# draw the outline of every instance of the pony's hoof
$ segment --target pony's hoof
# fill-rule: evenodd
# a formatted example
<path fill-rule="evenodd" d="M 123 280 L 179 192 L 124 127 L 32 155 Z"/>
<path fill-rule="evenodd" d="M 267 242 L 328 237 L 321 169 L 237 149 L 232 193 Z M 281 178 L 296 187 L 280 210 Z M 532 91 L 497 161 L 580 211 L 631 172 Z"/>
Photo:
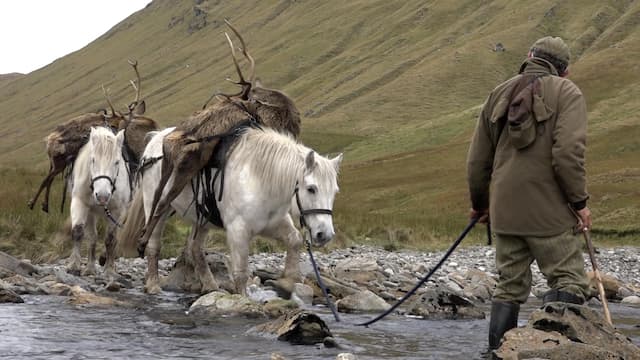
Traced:
<path fill-rule="evenodd" d="M 94 267 L 88 267 L 83 271 L 82 272 L 82 276 L 94 276 L 96 275 L 96 271 Z"/>
<path fill-rule="evenodd" d="M 154 295 L 158 294 L 162 291 L 161 287 L 157 284 L 152 284 L 154 285 L 145 285 L 143 289 L 145 293 Z"/>
<path fill-rule="evenodd" d="M 44 203 L 42 205 L 42 211 L 46 213 L 48 213 L 49 207 L 48 209 L 48 204 Z"/>
<path fill-rule="evenodd" d="M 35 203 L 33 200 L 29 200 L 31 201 L 28 201 L 27 205 L 31 211 L 32 210 L 33 210 Z"/>
<path fill-rule="evenodd" d="M 140 243 L 142 244 L 138 244 L 137 249 L 138 255 L 140 258 L 144 258 L 145 257 L 146 245 L 148 244 L 144 243 Z"/>
<path fill-rule="evenodd" d="M 293 291 L 294 283 L 295 283 L 292 279 L 286 278 L 281 278 L 276 280 L 269 280 L 265 281 L 265 285 L 270 287 L 281 297 L 285 298 L 289 298 Z"/>
<path fill-rule="evenodd" d="M 203 285 L 201 290 L 200 292 L 202 296 L 211 292 L 218 291 L 219 289 L 220 288 L 216 285 Z"/>

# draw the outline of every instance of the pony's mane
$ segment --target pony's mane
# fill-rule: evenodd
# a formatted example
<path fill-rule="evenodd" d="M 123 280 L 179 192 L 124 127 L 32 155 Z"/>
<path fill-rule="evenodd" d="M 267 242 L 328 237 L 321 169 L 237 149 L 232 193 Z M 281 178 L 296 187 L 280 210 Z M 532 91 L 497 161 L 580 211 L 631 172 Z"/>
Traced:
<path fill-rule="evenodd" d="M 120 158 L 121 154 L 120 150 L 116 152 L 113 151 L 116 144 L 116 137 L 111 130 L 105 127 L 94 127 L 91 135 L 94 139 L 94 141 L 90 141 L 92 145 L 93 153 L 98 156 L 104 161 L 108 162 L 112 162 L 114 159 L 114 155 Z"/>
<path fill-rule="evenodd" d="M 283 189 L 293 189 L 298 175 L 303 171 L 305 164 L 305 158 L 309 152 L 313 150 L 299 143 L 290 135 L 281 133 L 269 128 L 256 129 L 248 128 L 239 139 L 238 143 L 234 145 L 234 152 L 238 152 L 235 156 L 250 164 L 252 169 L 267 185 L 267 191 L 273 193 Z M 337 175 L 335 169 L 326 158 L 316 154 L 316 170 L 323 179 L 334 179 Z"/>

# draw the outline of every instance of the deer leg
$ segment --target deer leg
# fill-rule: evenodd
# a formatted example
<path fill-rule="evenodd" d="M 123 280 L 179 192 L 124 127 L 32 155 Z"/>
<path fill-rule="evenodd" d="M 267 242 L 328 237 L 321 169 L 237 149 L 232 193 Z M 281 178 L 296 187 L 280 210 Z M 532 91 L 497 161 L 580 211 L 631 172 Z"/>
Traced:
<path fill-rule="evenodd" d="M 53 171 L 54 170 L 53 165 L 50 165 L 49 172 L 48 174 L 42 182 L 38 190 L 35 195 L 28 203 L 28 207 L 32 210 L 33 210 L 35 204 L 41 193 L 45 188 L 45 186 L 48 190 L 53 180 L 53 178 L 58 174 Z M 45 212 L 49 209 L 45 210 L 44 207 L 44 203 L 43 205 L 43 209 Z"/>
<path fill-rule="evenodd" d="M 87 261 L 87 265 L 85 269 L 82 273 L 83 276 L 94 275 L 96 274 L 96 269 L 95 262 L 97 234 L 96 229 L 95 218 L 91 213 L 87 218 L 85 225 L 85 233 L 90 241 L 88 258 Z"/>
<path fill-rule="evenodd" d="M 54 158 L 50 171 L 50 176 L 47 182 L 46 186 L 45 197 L 42 204 L 42 210 L 48 213 L 49 207 L 50 191 L 53 181 L 58 174 L 62 173 L 65 169 L 67 165 L 65 161 L 58 158 Z M 66 196 L 63 192 L 63 197 Z"/>
<path fill-rule="evenodd" d="M 161 176 L 161 180 L 155 192 L 150 214 L 151 216 L 145 229 L 145 233 L 138 244 L 138 252 L 143 254 L 150 236 L 146 233 L 153 230 L 163 213 L 168 212 L 171 202 L 177 198 L 184 188 L 198 172 L 202 168 L 201 153 L 201 148 L 196 144 L 188 148 L 183 149 L 183 153 L 176 161 L 176 165 L 170 166 L 168 161 L 163 160 Z M 162 196 L 164 188 L 173 174 L 173 180 L 168 191 Z"/>
<path fill-rule="evenodd" d="M 160 180 L 155 190 L 147 222 L 142 231 L 142 235 L 138 242 L 138 252 L 140 257 L 144 257 L 145 249 L 155 227 L 159 220 L 162 213 L 157 210 L 158 204 L 165 187 L 169 180 L 173 172 L 173 166 L 166 156 L 162 159 L 161 174 Z"/>
<path fill-rule="evenodd" d="M 195 270 L 201 284 L 201 293 L 208 293 L 219 289 L 218 285 L 206 261 L 204 250 L 202 245 L 207 233 L 205 226 L 199 226 L 198 229 L 194 229 L 195 235 L 193 241 L 190 245 L 190 249 L 194 263 Z"/>

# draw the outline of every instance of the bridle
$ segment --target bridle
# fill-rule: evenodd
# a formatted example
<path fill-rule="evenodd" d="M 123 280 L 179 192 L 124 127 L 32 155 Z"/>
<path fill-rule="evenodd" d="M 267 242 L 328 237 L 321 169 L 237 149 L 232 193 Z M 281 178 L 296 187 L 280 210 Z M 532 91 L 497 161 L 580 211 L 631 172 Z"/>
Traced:
<path fill-rule="evenodd" d="M 112 188 L 112 194 L 116 191 L 115 179 L 109 176 L 105 175 L 99 175 L 91 179 L 90 187 L 92 194 L 94 190 L 94 184 L 97 180 L 104 179 L 108 180 Z M 112 223 L 118 227 L 122 227 L 122 224 L 119 223 L 108 208 L 106 204 L 103 209 L 107 217 Z M 116 171 L 116 179 L 119 174 L 119 166 Z"/>
<path fill-rule="evenodd" d="M 318 214 L 323 214 L 332 216 L 333 212 L 329 209 L 321 209 L 317 208 L 311 209 L 303 209 L 301 203 L 299 196 L 299 187 L 296 183 L 295 193 L 296 201 L 298 207 L 299 213 L 300 211 L 299 221 L 301 228 L 306 228 L 310 233 L 310 228 L 305 220 L 305 216 L 309 215 Z"/>
<path fill-rule="evenodd" d="M 90 188 L 93 193 L 94 189 L 94 183 L 98 180 L 103 179 L 107 179 L 109 182 L 112 188 L 112 193 L 116 191 L 116 189 L 115 180 L 112 178 L 106 175 L 100 175 L 91 179 Z M 116 178 L 117 176 L 119 174 L 116 174 Z"/>

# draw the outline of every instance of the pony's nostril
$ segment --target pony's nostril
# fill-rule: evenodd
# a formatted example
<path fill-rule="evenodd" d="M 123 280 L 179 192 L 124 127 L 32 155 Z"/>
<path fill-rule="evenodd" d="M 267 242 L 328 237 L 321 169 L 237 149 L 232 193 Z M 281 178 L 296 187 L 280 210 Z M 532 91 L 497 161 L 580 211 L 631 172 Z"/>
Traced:
<path fill-rule="evenodd" d="M 317 232 L 316 235 L 316 239 L 320 240 L 324 240 L 324 233 L 322 232 Z"/>

